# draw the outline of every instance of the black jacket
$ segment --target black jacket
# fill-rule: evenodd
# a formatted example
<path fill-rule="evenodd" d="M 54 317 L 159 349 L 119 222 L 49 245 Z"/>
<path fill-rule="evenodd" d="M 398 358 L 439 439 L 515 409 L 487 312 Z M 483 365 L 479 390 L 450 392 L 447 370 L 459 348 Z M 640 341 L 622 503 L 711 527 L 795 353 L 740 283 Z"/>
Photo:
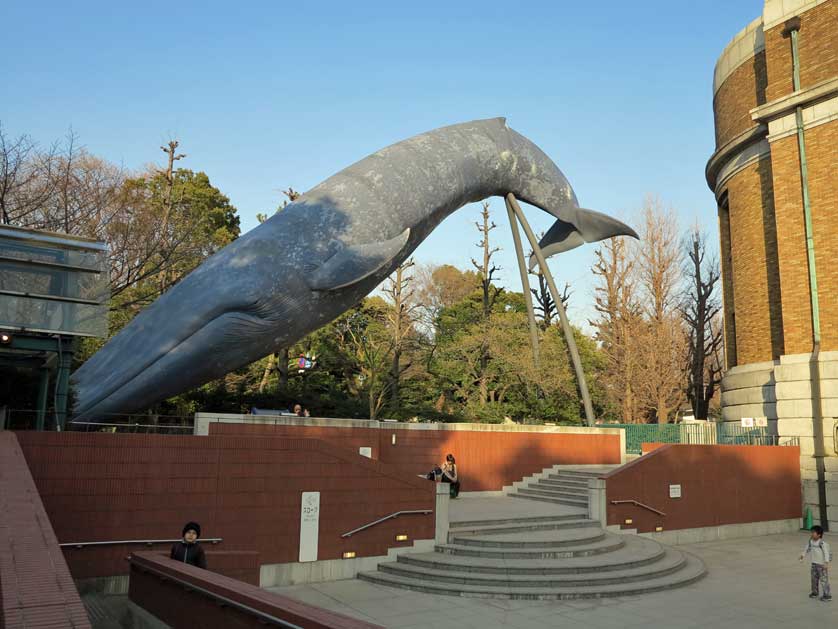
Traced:
<path fill-rule="evenodd" d="M 199 542 L 188 544 L 183 541 L 175 543 L 172 547 L 170 555 L 172 559 L 205 569 L 208 568 L 204 551 Z"/>

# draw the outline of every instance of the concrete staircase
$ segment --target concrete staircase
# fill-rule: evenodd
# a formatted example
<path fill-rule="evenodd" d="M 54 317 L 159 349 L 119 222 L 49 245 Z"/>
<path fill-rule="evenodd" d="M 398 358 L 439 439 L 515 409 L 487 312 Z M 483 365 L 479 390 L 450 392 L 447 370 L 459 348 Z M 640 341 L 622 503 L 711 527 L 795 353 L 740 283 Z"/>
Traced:
<path fill-rule="evenodd" d="M 674 588 L 693 583 L 705 575 L 705 567 L 700 560 L 678 550 L 666 548 L 652 540 L 621 532 L 604 531 L 596 521 L 588 519 L 588 480 L 599 476 L 610 468 L 555 466 L 504 488 L 504 497 L 494 498 L 490 508 L 475 513 L 482 517 L 451 522 L 447 542 L 435 546 L 434 552 L 398 555 L 397 561 L 379 564 L 377 572 L 359 573 L 358 578 L 378 584 L 432 593 L 470 597 L 552 600 L 628 596 Z M 528 506 L 519 499 L 538 501 L 542 504 Z"/>
<path fill-rule="evenodd" d="M 431 593 L 470 597 L 517 599 L 569 599 L 611 597 L 641 594 L 683 586 L 698 580 L 706 573 L 700 560 L 677 550 L 666 548 L 651 540 L 631 535 L 617 535 L 604 531 L 582 513 L 565 513 L 550 516 L 520 517 L 472 521 L 452 522 L 447 543 L 437 545 L 434 552 L 399 555 L 396 562 L 381 563 L 376 572 L 359 573 L 358 578 L 377 584 Z"/>
<path fill-rule="evenodd" d="M 563 505 L 583 509 L 587 512 L 588 506 L 588 480 L 597 477 L 612 468 L 605 467 L 592 469 L 580 468 L 569 468 L 565 466 L 555 466 L 515 483 L 512 487 L 505 489 L 507 495 L 514 498 L 519 498 Z"/>

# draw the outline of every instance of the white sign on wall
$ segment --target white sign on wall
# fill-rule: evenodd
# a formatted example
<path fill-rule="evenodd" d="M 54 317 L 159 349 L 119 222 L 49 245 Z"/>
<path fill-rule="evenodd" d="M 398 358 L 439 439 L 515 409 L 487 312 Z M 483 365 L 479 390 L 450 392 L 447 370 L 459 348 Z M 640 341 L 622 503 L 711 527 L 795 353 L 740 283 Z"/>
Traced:
<path fill-rule="evenodd" d="M 749 428 L 753 428 L 754 426 L 754 418 L 752 417 L 742 417 L 741 420 L 741 426 L 744 427 Z"/>
<path fill-rule="evenodd" d="M 318 553 L 319 521 L 320 507 L 320 492 L 302 492 L 299 548 L 299 562 L 305 562 L 316 561 Z"/>
<path fill-rule="evenodd" d="M 371 455 L 372 451 L 371 447 L 359 447 L 359 454 L 367 458 L 371 458 Z"/>
<path fill-rule="evenodd" d="M 678 498 L 682 497 L 681 486 L 679 483 L 674 485 L 669 485 L 669 498 Z"/>
<path fill-rule="evenodd" d="M 767 427 L 768 425 L 768 421 L 767 417 L 756 417 L 755 420 L 755 426 L 758 427 Z"/>

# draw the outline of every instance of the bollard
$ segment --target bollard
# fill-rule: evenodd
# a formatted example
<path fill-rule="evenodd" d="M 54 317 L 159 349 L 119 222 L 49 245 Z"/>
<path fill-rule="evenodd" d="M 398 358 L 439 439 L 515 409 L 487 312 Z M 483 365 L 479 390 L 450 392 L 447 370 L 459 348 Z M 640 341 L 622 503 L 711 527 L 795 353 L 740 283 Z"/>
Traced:
<path fill-rule="evenodd" d="M 444 544 L 448 543 L 450 491 L 448 483 L 436 483 L 435 510 L 435 544 Z"/>

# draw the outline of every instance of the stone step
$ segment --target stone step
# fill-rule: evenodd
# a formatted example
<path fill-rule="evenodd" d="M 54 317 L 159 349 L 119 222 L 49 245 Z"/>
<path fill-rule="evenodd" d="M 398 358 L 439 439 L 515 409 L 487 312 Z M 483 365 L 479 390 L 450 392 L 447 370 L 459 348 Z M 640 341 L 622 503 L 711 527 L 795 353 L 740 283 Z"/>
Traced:
<path fill-rule="evenodd" d="M 562 478 L 570 481 L 587 484 L 588 480 L 591 478 L 597 478 L 600 474 L 578 474 L 562 470 L 554 471 L 547 474 L 547 478 Z"/>
<path fill-rule="evenodd" d="M 510 548 L 486 547 L 464 545 L 453 543 L 444 544 L 435 546 L 436 552 L 454 555 L 500 559 L 554 559 L 580 557 L 586 557 L 611 552 L 623 547 L 625 543 L 622 535 L 618 535 L 568 548 L 542 547 Z"/>
<path fill-rule="evenodd" d="M 626 569 L 652 564 L 658 561 L 664 556 L 666 549 L 652 540 L 631 536 L 623 536 L 624 546 L 611 552 L 591 556 L 557 559 L 507 559 L 478 557 L 431 552 L 399 555 L 396 561 L 429 568 L 445 569 L 463 572 L 474 572 L 492 574 L 542 575 L 547 574 L 579 574 Z"/>
<path fill-rule="evenodd" d="M 484 535 L 486 534 L 458 535 L 452 536 L 449 542 L 460 545 L 503 548 L 553 547 L 568 547 L 598 541 L 604 539 L 606 534 L 603 530 L 590 527 L 579 529 L 536 531 L 530 532 L 524 537 L 520 533 Z"/>
<path fill-rule="evenodd" d="M 517 533 L 544 530 L 577 529 L 587 527 L 594 527 L 599 528 L 599 523 L 588 519 L 581 514 L 565 518 L 532 518 L 532 521 L 524 521 L 501 524 L 489 523 L 484 525 L 469 527 L 459 526 L 455 529 L 449 528 L 449 536 L 467 533 L 480 533 L 484 534 L 501 533 Z"/>
<path fill-rule="evenodd" d="M 507 496 L 514 498 L 520 498 L 569 506 L 574 506 L 585 510 L 588 506 L 588 501 L 574 500 L 563 498 L 555 498 L 530 494 L 511 493 Z"/>
<path fill-rule="evenodd" d="M 669 574 L 654 576 L 647 579 L 619 583 L 576 586 L 566 585 L 555 587 L 511 587 L 504 585 L 475 585 L 438 582 L 382 572 L 366 572 L 357 575 L 361 579 L 382 585 L 432 593 L 467 597 L 540 600 L 554 600 L 632 596 L 652 592 L 661 591 L 693 583 L 703 577 L 706 571 L 702 562 L 696 558 L 685 554 L 685 564 L 679 569 Z"/>
<path fill-rule="evenodd" d="M 589 479 L 571 475 L 560 474 L 552 474 L 552 473 L 543 478 L 546 480 L 558 481 L 564 483 L 573 484 L 578 486 L 587 488 Z M 596 478 L 595 476 L 590 478 Z"/>
<path fill-rule="evenodd" d="M 519 488 L 518 491 L 520 493 L 536 495 L 542 495 L 550 497 L 562 498 L 566 498 L 583 502 L 587 504 L 588 498 L 588 493 L 570 493 L 551 487 L 539 486 L 535 484 L 532 484 L 525 487 Z"/>
<path fill-rule="evenodd" d="M 534 482 L 539 485 L 562 488 L 564 490 L 578 492 L 587 494 L 589 490 L 587 485 L 585 484 L 570 483 L 566 481 L 554 479 L 540 479 Z"/>
<path fill-rule="evenodd" d="M 647 580 L 672 574 L 686 566 L 686 556 L 677 550 L 668 550 L 658 561 L 652 564 L 606 571 L 552 575 L 536 575 L 488 574 L 453 570 L 449 567 L 439 568 L 431 568 L 396 562 L 383 563 L 378 566 L 380 571 L 414 579 L 448 583 L 459 585 L 470 585 L 517 588 L 534 588 L 579 587 L 616 584 Z"/>
<path fill-rule="evenodd" d="M 561 515 L 538 516 L 524 516 L 509 518 L 462 521 L 449 522 L 449 530 L 472 528 L 509 524 L 547 522 L 573 520 L 577 520 L 579 516 L 575 514 L 559 514 Z"/>
<path fill-rule="evenodd" d="M 555 472 L 550 473 L 550 476 L 563 476 L 569 478 L 574 478 L 578 480 L 587 482 L 588 479 L 597 478 L 608 472 L 610 470 L 604 470 L 588 471 L 576 470 L 562 469 Z"/>

